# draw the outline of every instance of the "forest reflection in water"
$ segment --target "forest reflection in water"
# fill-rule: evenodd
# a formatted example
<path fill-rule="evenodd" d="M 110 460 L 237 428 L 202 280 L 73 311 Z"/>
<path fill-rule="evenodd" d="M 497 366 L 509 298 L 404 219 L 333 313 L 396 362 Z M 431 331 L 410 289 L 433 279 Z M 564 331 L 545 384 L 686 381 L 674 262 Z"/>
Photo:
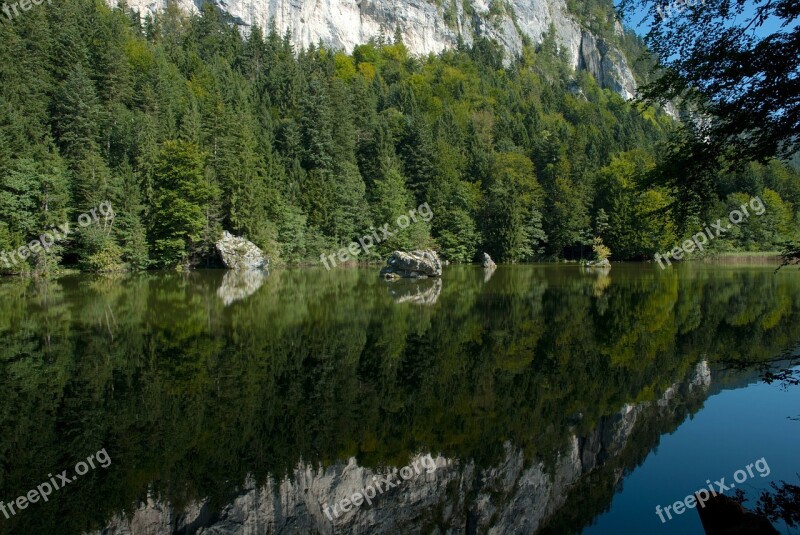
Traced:
<path fill-rule="evenodd" d="M 797 272 L 755 267 L 683 267 L 665 272 L 651 266 L 620 265 L 607 272 L 585 272 L 574 265 L 501 266 L 489 276 L 475 266 L 449 266 L 441 279 L 394 286 L 379 279 L 374 269 L 282 269 L 255 279 L 219 271 L 110 277 L 72 276 L 49 282 L 9 280 L 0 282 L 0 426 L 0 498 L 9 501 L 102 447 L 114 459 L 110 469 L 90 472 L 78 482 L 9 519 L 0 518 L 0 533 L 78 533 L 107 525 L 113 515 L 134 510 L 149 497 L 177 513 L 190 505 L 196 514 L 165 523 L 165 533 L 183 521 L 187 531 L 219 521 L 221 508 L 270 480 L 276 489 L 287 476 L 296 492 L 290 503 L 278 503 L 289 491 L 258 499 L 276 501 L 260 513 L 278 531 L 326 530 L 320 504 L 341 495 L 346 464 L 353 458 L 362 479 L 387 467 L 402 467 L 420 453 L 432 453 L 447 469 L 351 516 L 343 531 L 391 521 L 393 529 L 425 532 L 436 526 L 485 532 L 489 528 L 578 530 L 609 504 L 620 471 L 634 467 L 660 439 L 701 407 L 710 389 L 752 379 L 748 371 L 720 371 L 720 362 L 765 362 L 796 346 L 800 336 L 800 277 Z M 558 510 L 575 498 L 575 489 L 583 489 L 580 512 Z"/>

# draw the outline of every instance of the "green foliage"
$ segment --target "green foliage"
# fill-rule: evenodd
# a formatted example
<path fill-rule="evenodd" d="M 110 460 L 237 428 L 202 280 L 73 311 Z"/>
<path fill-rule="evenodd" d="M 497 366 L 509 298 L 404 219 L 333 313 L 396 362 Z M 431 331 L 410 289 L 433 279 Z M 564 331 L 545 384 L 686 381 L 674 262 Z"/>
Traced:
<path fill-rule="evenodd" d="M 81 232 L 31 263 L 52 268 L 62 259 L 90 268 L 210 265 L 215 260 L 214 243 L 222 229 L 245 236 L 264 249 L 275 263 L 316 261 L 320 253 L 330 253 L 427 201 L 435 215 L 431 223 L 417 222 L 373 251 L 376 260 L 394 248 L 434 246 L 450 261 L 468 262 L 484 249 L 503 261 L 526 261 L 546 255 L 576 257 L 590 250 L 593 236 L 601 236 L 617 259 L 641 258 L 670 244 L 677 230 L 689 231 L 703 219 L 702 205 L 718 205 L 734 193 L 763 194 L 776 206 L 774 215 L 727 243 L 733 248 L 764 249 L 793 236 L 800 199 L 798 172 L 774 161 L 729 174 L 708 173 L 702 187 L 655 187 L 642 179 L 673 126 L 661 111 L 629 104 L 584 73 L 570 69 L 551 29 L 538 47 L 526 46 L 519 58 L 505 58 L 502 46 L 485 38 L 429 57 L 412 57 L 397 32 L 392 43 L 379 39 L 356 47 L 351 55 L 318 47 L 294 51 L 289 37 L 254 27 L 245 40 L 210 3 L 196 16 L 185 16 L 174 6 L 143 22 L 123 11 L 83 0 L 67 0 L 1 29 L 4 44 L 0 57 L 0 246 L 10 250 L 108 199 L 114 205 L 115 219 L 100 238 Z M 582 23 L 629 54 L 643 51 L 640 42 L 615 30 L 607 0 L 570 5 Z M 453 18 L 458 8 L 472 15 L 472 3 L 446 0 L 437 5 Z M 507 10 L 506 1 L 491 1 L 488 9 L 498 16 Z M 660 213 L 671 205 L 682 209 L 668 217 Z"/>
<path fill-rule="evenodd" d="M 165 141 L 155 167 L 154 178 L 155 186 L 153 207 L 150 217 L 150 237 L 154 246 L 155 260 L 162 266 L 174 266 L 190 264 L 197 260 L 198 247 L 202 242 L 203 232 L 207 225 L 207 208 L 217 193 L 213 185 L 206 180 L 203 173 L 204 161 L 206 157 L 195 145 L 184 141 Z"/>
<path fill-rule="evenodd" d="M 680 227 L 684 229 L 683 222 L 707 210 L 718 200 L 712 193 L 715 175 L 749 171 L 754 162 L 769 164 L 774 157 L 788 161 L 800 151 L 800 102 L 797 98 L 797 75 L 800 68 L 800 43 L 797 30 L 798 9 L 795 1 L 758 1 L 753 2 L 717 0 L 691 3 L 656 0 L 621 0 L 619 11 L 648 28 L 644 41 L 658 60 L 653 69 L 654 75 L 639 91 L 643 102 L 677 103 L 683 112 L 681 123 L 660 153 L 659 163 L 652 178 L 673 190 L 679 202 L 673 206 Z"/>
<path fill-rule="evenodd" d="M 492 256 L 507 262 L 515 262 L 532 258 L 537 248 L 533 234 L 536 229 L 532 227 L 535 217 L 533 210 L 542 208 L 542 189 L 536 179 L 533 163 L 526 157 L 516 153 L 501 153 L 496 156 L 488 182 L 488 189 L 484 214 L 484 234 L 487 240 L 485 246 Z"/>
<path fill-rule="evenodd" d="M 597 174 L 598 200 L 597 232 L 618 258 L 647 258 L 659 251 L 674 247 L 676 232 L 669 213 L 666 209 L 669 203 L 669 196 L 660 188 L 645 188 L 638 182 L 654 164 L 652 157 L 640 150 L 634 150 L 619 155 L 613 158 L 610 164 L 599 170 Z"/>
<path fill-rule="evenodd" d="M 70 199 L 67 174 L 58 161 L 50 158 L 40 162 L 25 158 L 14 161 L 4 174 L 0 169 L 0 250 L 7 251 L 14 250 L 39 238 L 42 234 L 67 221 L 67 209 Z M 48 274 L 55 271 L 64 250 L 64 244 L 59 241 L 46 251 L 38 251 L 25 263 L 9 267 L 0 262 L 0 271 L 29 272 L 36 274 Z"/>
<path fill-rule="evenodd" d="M 800 103 L 797 98 L 797 74 L 800 67 L 800 42 L 797 38 L 797 19 L 800 14 L 794 2 L 731 2 L 718 0 L 695 3 L 669 3 L 658 0 L 625 0 L 620 3 L 620 11 L 648 27 L 644 41 L 658 59 L 657 76 L 642 89 L 643 100 L 663 102 L 678 99 L 693 113 L 682 124 L 685 136 L 678 139 L 675 148 L 692 154 L 669 153 L 665 161 L 674 163 L 686 157 L 692 165 L 684 170 L 683 180 L 690 183 L 702 178 L 702 174 L 686 173 L 719 167 L 739 169 L 753 161 L 764 163 L 775 157 L 789 159 L 800 149 Z"/>
<path fill-rule="evenodd" d="M 97 247 L 96 251 L 87 255 L 85 261 L 85 267 L 87 271 L 96 272 L 107 272 L 120 271 L 124 269 L 124 264 L 120 261 L 123 253 L 122 248 L 111 240 L 106 240 Z"/>
<path fill-rule="evenodd" d="M 595 237 L 593 241 L 592 248 L 595 256 L 595 260 L 601 261 L 608 259 L 611 255 L 611 250 L 605 245 L 600 237 Z"/>

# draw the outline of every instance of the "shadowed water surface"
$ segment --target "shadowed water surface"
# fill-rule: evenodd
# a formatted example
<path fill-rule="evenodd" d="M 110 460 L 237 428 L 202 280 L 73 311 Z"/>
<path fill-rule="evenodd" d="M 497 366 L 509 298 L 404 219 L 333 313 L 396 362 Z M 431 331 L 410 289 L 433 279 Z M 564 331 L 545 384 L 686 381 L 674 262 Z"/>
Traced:
<path fill-rule="evenodd" d="M 265 277 L 215 271 L 111 277 L 72 276 L 49 282 L 0 280 L 0 500 L 8 503 L 104 447 L 112 461 L 108 468 L 99 467 L 7 519 L 0 513 L 0 533 L 79 533 L 108 527 L 107 533 L 639 533 L 703 533 L 694 509 L 663 524 L 653 511 L 686 495 L 764 456 L 771 469 L 767 477 L 756 476 L 743 488 L 753 499 L 772 482 L 798 482 L 800 388 L 759 382 L 759 370 L 732 364 L 765 362 L 787 357 L 800 341 L 800 272 L 757 267 L 689 266 L 663 271 L 651 266 L 617 265 L 609 272 L 584 272 L 575 265 L 501 266 L 492 273 L 476 267 L 447 267 L 441 281 L 383 282 L 373 269 L 275 271 Z M 436 471 L 405 482 L 331 521 L 323 508 L 371 485 L 372 477 L 403 466 L 429 452 L 437 461 Z"/>

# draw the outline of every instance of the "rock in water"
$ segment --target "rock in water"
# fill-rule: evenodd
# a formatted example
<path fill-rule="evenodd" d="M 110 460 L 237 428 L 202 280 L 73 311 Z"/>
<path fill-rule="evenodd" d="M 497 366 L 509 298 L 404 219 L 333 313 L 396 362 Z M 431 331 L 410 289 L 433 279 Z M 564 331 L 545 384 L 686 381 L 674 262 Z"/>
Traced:
<path fill-rule="evenodd" d="M 611 266 L 610 261 L 607 259 L 601 259 L 603 260 L 595 261 L 588 261 L 585 263 L 585 267 L 604 268 L 610 268 Z"/>
<path fill-rule="evenodd" d="M 416 250 L 411 252 L 395 251 L 391 255 L 387 260 L 387 265 L 380 272 L 381 276 L 385 278 L 412 278 L 435 277 L 441 276 L 442 270 L 442 264 L 436 252 L 432 250 Z"/>
<path fill-rule="evenodd" d="M 490 256 L 489 254 L 484 252 L 483 255 L 483 261 L 482 263 L 484 268 L 495 268 L 496 266 L 495 262 L 493 260 Z"/>
<path fill-rule="evenodd" d="M 216 243 L 216 247 L 225 266 L 230 269 L 239 270 L 265 270 L 269 268 L 269 260 L 257 246 L 245 238 L 235 236 L 224 230 L 222 237 Z"/>

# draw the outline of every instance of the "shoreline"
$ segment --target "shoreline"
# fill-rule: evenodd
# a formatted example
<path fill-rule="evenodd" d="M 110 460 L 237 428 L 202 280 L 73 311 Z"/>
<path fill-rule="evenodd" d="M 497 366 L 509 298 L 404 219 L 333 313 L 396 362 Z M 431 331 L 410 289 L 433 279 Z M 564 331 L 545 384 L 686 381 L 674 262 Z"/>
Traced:
<path fill-rule="evenodd" d="M 780 252 L 727 252 L 688 260 L 680 261 L 677 265 L 692 264 L 715 264 L 731 266 L 774 266 L 782 264 L 783 260 Z M 23 278 L 39 279 L 48 278 L 56 278 L 73 275 L 124 275 L 140 273 L 184 273 L 196 271 L 231 271 L 223 266 L 198 267 L 186 270 L 166 269 L 138 270 L 121 270 L 100 272 L 86 271 L 73 266 L 69 266 L 47 275 L 28 273 L 0 273 L 0 279 Z M 507 263 L 499 263 L 498 266 L 552 265 L 570 265 L 581 266 L 581 260 L 552 259 L 527 262 Z M 293 269 L 321 269 L 325 267 L 317 262 L 299 262 L 273 265 L 271 269 L 265 271 Z M 348 262 L 339 264 L 338 268 L 350 269 L 383 266 L 385 261 L 377 261 L 363 262 Z M 612 265 L 623 266 L 642 265 L 658 265 L 654 260 L 626 260 L 624 261 L 611 261 Z M 482 267 L 480 262 L 465 263 L 457 262 L 452 262 L 445 265 L 452 266 L 469 266 Z"/>

